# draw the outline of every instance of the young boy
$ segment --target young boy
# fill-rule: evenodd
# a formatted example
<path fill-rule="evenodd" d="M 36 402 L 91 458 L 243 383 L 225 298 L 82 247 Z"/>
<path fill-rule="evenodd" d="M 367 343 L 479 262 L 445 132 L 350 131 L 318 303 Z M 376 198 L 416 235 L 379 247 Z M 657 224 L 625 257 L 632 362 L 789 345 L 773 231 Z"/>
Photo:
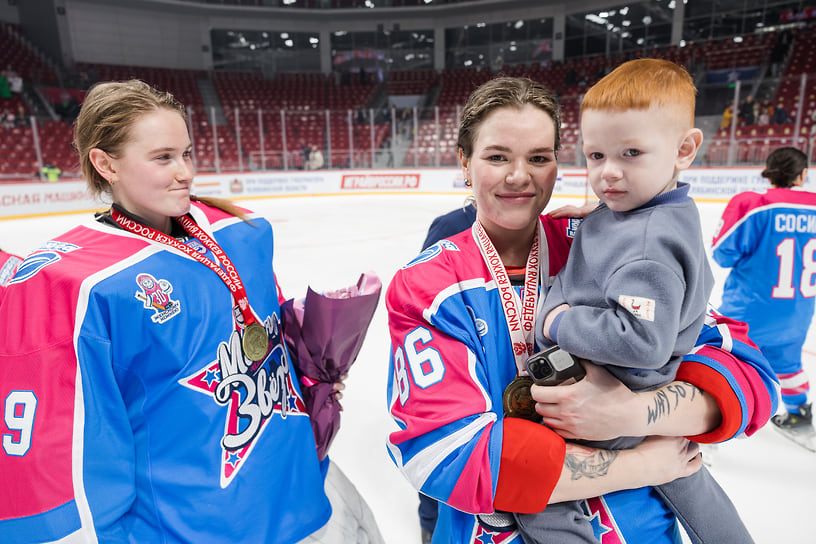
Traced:
<path fill-rule="evenodd" d="M 650 390 L 673 381 L 681 356 L 691 350 L 702 327 L 713 280 L 702 238 L 699 215 L 686 183 L 678 183 L 679 173 L 691 165 L 702 142 L 702 132 L 693 126 L 696 88 L 686 70 L 670 62 L 656 59 L 638 59 L 621 65 L 589 90 L 582 103 L 581 128 L 589 181 L 601 204 L 584 219 L 576 234 L 566 265 L 556 278 L 538 315 L 538 345 L 557 344 L 577 357 L 602 365 L 634 391 Z M 713 544 L 753 542 L 731 502 L 705 468 L 692 476 L 656 488 L 676 513 L 694 542 Z M 518 527 L 527 542 L 598 542 L 597 522 L 591 524 L 584 500 L 550 505 L 543 513 L 517 516 Z M 612 449 L 631 448 L 643 439 L 625 436 L 611 441 L 586 443 Z"/>

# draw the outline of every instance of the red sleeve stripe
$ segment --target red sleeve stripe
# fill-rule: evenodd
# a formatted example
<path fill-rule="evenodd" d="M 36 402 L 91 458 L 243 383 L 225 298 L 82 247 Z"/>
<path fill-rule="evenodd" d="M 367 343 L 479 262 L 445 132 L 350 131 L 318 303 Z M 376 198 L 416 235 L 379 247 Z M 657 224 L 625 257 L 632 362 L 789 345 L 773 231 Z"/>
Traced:
<path fill-rule="evenodd" d="M 713 396 L 719 407 L 722 415 L 721 425 L 711 431 L 699 435 L 687 437 L 691 440 L 702 443 L 712 443 L 725 441 L 735 436 L 741 428 L 743 421 L 743 411 L 740 400 L 726 378 L 714 369 L 701 363 L 686 360 L 679 368 L 676 379 L 688 382 L 702 389 Z M 723 356 L 734 357 L 720 350 L 717 355 Z"/>
<path fill-rule="evenodd" d="M 564 440 L 553 431 L 542 425 L 527 420 L 515 418 L 504 418 L 500 472 L 494 499 L 494 507 L 498 510 L 519 513 L 536 513 L 544 510 L 559 479 L 563 468 L 566 448 Z"/>

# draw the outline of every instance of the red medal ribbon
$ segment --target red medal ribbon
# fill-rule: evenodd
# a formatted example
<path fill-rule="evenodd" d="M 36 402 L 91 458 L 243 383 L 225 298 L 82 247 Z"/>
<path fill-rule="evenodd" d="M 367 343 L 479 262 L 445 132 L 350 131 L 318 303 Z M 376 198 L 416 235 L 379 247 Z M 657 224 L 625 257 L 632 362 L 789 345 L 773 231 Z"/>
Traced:
<path fill-rule="evenodd" d="M 219 245 L 187 215 L 173 218 L 189 235 L 195 238 L 211 251 L 222 265 L 220 266 L 198 251 L 174 238 L 121 213 L 115 208 L 111 208 L 111 218 L 124 229 L 143 238 L 172 247 L 184 253 L 198 262 L 207 266 L 217 274 L 228 287 L 238 305 L 243 317 L 245 328 L 257 321 L 251 311 L 244 285 L 234 265 Z"/>

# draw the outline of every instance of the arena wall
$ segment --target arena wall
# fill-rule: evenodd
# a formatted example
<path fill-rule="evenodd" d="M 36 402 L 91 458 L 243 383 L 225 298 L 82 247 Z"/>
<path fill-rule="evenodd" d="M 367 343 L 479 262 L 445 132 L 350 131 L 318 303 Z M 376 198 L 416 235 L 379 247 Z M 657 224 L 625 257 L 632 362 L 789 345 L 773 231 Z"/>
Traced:
<path fill-rule="evenodd" d="M 266 172 L 222 175 L 200 175 L 195 178 L 192 191 L 196 195 L 221 197 L 237 200 L 317 195 L 371 194 L 404 194 L 467 193 L 461 169 L 436 169 L 338 170 Z M 95 199 L 87 192 L 85 183 L 81 180 L 67 181 L 52 183 L 39 182 L 6 184 L 0 185 L 0 219 L 4 219 L 83 212 L 106 208 L 109 204 Z M 737 193 L 749 190 L 763 190 L 770 185 L 760 175 L 761 168 L 695 168 L 682 173 L 681 180 L 691 183 L 691 196 L 699 201 L 724 202 Z M 554 191 L 555 196 L 582 198 L 592 195 L 586 180 L 585 169 L 561 169 Z M 809 174 L 807 186 L 813 190 L 816 185 L 816 172 Z"/>

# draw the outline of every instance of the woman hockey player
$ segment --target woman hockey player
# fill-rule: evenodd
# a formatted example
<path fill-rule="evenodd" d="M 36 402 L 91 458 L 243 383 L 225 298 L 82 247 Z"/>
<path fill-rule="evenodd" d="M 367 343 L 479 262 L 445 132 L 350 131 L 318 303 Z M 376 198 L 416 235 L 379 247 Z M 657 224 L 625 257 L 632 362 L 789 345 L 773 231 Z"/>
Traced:
<path fill-rule="evenodd" d="M 255 542 L 289 544 L 305 539 L 309 543 L 343 542 L 362 533 L 372 542 L 382 542 L 371 515 L 342 517 L 350 509 L 332 508 L 327 493 L 346 493 L 361 513 L 368 509 L 336 466 L 319 462 L 310 421 L 281 334 L 279 295 L 272 267 L 273 237 L 269 222 L 226 203 L 196 199 L 189 194 L 194 173 L 184 108 L 170 96 L 139 81 L 101 83 L 89 91 L 75 125 L 75 144 L 84 175 L 93 193 L 111 195 L 113 204 L 109 211 L 41 246 L 19 266 L 0 305 L 0 393 L 10 434 L 4 434 L 1 456 L 0 531 L 8 542 Z"/>
<path fill-rule="evenodd" d="M 530 383 L 518 378 L 533 351 L 537 297 L 544 294 L 566 259 L 575 222 L 540 215 L 550 199 L 557 173 L 559 111 L 554 96 L 544 87 L 525 79 L 497 78 L 474 91 L 463 111 L 458 140 L 464 177 L 473 186 L 478 218 L 473 228 L 431 246 L 394 276 L 386 296 L 392 345 L 388 398 L 391 413 L 399 428 L 388 437 L 391 458 L 418 490 L 441 501 L 439 517 L 433 536 L 434 542 L 522 542 L 506 512 L 541 512 L 549 502 L 585 499 L 586 516 L 597 519 L 599 542 L 680 542 L 675 517 L 649 488 L 590 498 L 609 492 L 660 484 L 695 472 L 702 464 L 695 445 L 680 437 L 685 435 L 702 442 L 721 441 L 765 425 L 770 415 L 775 391 L 765 360 L 745 336 L 745 328 L 723 317 L 711 316 L 703 330 L 697 350 L 681 365 L 677 381 L 656 391 L 634 394 L 599 368 L 587 367 L 587 378 L 568 388 L 532 387 L 532 396 L 541 404 L 559 403 L 561 418 L 549 418 L 564 436 L 603 439 L 627 435 L 656 435 L 632 450 L 610 452 L 566 444 L 562 437 L 539 423 L 508 415 L 531 415 L 522 399 L 530 394 Z M 671 399 L 670 409 L 647 426 L 649 410 L 666 408 L 665 399 Z"/>
<path fill-rule="evenodd" d="M 807 155 L 795 147 L 783 147 L 770 152 L 761 175 L 770 181 L 772 188 L 762 192 L 745 192 L 734 196 L 728 203 L 713 241 L 713 258 L 718 264 L 731 270 L 725 282 L 720 311 L 749 324 L 751 336 L 767 358 L 780 381 L 784 412 L 772 418 L 772 422 L 783 431 L 812 433 L 812 403 L 809 397 L 809 380 L 802 366 L 802 350 L 813 315 L 816 290 L 813 279 L 813 257 L 816 244 L 816 194 L 803 188 L 807 175 Z"/>

